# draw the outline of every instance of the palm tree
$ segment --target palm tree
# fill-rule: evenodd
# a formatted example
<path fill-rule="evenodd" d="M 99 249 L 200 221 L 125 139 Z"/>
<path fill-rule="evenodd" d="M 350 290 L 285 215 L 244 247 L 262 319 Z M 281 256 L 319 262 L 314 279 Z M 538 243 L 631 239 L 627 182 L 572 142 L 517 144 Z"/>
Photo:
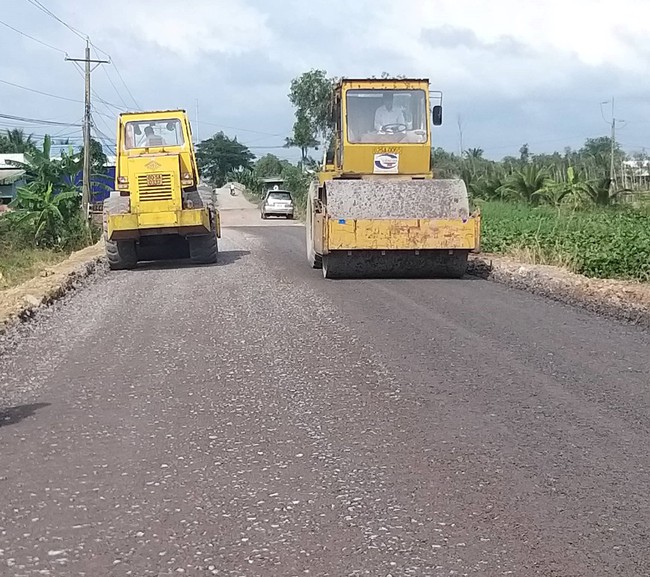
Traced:
<path fill-rule="evenodd" d="M 6 134 L 6 138 L 8 142 L 8 146 L 13 153 L 26 153 L 32 151 L 36 148 L 35 143 L 31 134 L 26 137 L 24 131 L 21 129 L 16 128 L 14 129 L 7 129 Z"/>
<path fill-rule="evenodd" d="M 465 151 L 466 158 L 471 159 L 481 159 L 483 158 L 484 150 L 480 148 L 470 148 Z"/>
<path fill-rule="evenodd" d="M 577 204 L 583 198 L 586 190 L 587 184 L 583 177 L 576 175 L 573 167 L 569 166 L 564 174 L 560 173 L 556 175 L 560 177 L 550 181 L 544 189 L 540 192 L 539 197 L 547 203 L 557 207 L 563 204 L 566 199 L 573 198 Z"/>
<path fill-rule="evenodd" d="M 612 189 L 612 180 L 607 176 L 603 177 L 597 178 L 585 183 L 584 192 L 587 198 L 597 206 L 610 206 L 619 195 L 624 192 L 631 192 L 631 189 L 627 188 L 617 189 Z"/>
<path fill-rule="evenodd" d="M 535 206 L 539 205 L 540 201 L 543 196 L 544 192 L 553 182 L 545 168 L 540 168 L 534 165 L 528 165 L 524 169 L 513 172 L 506 180 L 505 184 L 499 188 L 498 192 L 506 197 L 525 202 Z"/>

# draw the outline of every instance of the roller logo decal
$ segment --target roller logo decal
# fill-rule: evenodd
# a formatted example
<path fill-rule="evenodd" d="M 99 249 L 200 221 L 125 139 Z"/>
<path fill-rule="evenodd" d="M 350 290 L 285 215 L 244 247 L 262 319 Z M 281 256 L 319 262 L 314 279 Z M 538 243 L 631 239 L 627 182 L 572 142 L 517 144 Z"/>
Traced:
<path fill-rule="evenodd" d="M 399 161 L 399 154 L 385 152 L 374 155 L 374 173 L 398 173 Z"/>

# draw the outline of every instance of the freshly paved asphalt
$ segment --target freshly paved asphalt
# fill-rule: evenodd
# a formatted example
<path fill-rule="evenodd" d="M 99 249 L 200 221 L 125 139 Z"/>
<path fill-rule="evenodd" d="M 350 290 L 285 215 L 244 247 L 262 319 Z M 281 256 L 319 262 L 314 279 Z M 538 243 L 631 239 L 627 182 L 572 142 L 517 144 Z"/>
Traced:
<path fill-rule="evenodd" d="M 0 360 L 0 576 L 234 576 L 393 576 L 499 575 L 573 577 L 650 575 L 650 339 L 645 332 L 482 280 L 440 281 L 326 281 L 306 264 L 302 226 L 260 218 L 237 197 L 222 200 L 224 228 L 219 265 L 195 268 L 183 263 L 143 264 L 135 271 L 109 273 L 7 339 Z"/>

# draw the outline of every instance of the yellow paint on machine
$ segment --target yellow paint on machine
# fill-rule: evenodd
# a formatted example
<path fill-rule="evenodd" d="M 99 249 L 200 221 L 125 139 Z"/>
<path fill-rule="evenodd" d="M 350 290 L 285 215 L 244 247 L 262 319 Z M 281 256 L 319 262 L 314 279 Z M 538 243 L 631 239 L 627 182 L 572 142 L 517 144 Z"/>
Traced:
<path fill-rule="evenodd" d="M 458 219 L 347 219 L 332 219 L 328 221 L 327 239 L 328 251 L 343 250 L 429 250 L 442 249 L 475 250 L 479 249 L 480 216 L 474 216 L 465 221 Z"/>
<path fill-rule="evenodd" d="M 185 210 L 149 213 L 131 213 L 110 215 L 108 218 L 108 231 L 109 241 L 115 231 L 137 231 L 138 229 L 179 228 L 202 226 L 206 229 L 206 233 L 210 231 L 210 221 L 208 212 L 202 209 L 185 209 Z M 220 223 L 217 219 L 217 236 L 220 237 Z"/>

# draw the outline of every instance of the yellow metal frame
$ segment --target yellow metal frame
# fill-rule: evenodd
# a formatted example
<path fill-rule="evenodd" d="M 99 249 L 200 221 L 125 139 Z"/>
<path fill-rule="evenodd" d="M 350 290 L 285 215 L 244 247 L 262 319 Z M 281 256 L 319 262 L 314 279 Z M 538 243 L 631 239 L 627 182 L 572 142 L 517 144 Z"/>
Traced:
<path fill-rule="evenodd" d="M 429 81 L 425 79 L 342 79 L 334 89 L 334 101 L 337 107 L 335 114 L 337 121 L 337 128 L 335 136 L 335 159 L 333 163 L 324 163 L 324 170 L 319 173 L 319 181 L 322 183 L 345 174 L 366 178 L 433 178 L 430 163 L 432 136 L 431 107 L 429 92 Z M 347 92 L 352 90 L 423 90 L 425 97 L 426 131 L 427 135 L 426 141 L 421 143 L 351 143 L 348 138 Z M 373 175 L 374 156 L 381 153 L 397 153 L 400 158 L 398 175 Z M 341 164 L 336 160 L 339 155 L 343 158 Z"/>
<path fill-rule="evenodd" d="M 480 215 L 477 214 L 466 220 L 444 219 L 328 219 L 327 224 L 325 254 L 337 250 L 440 250 L 447 249 L 477 251 L 480 245 Z"/>
<path fill-rule="evenodd" d="M 140 231 L 163 229 L 167 232 L 172 232 L 167 229 L 174 229 L 179 234 L 208 234 L 211 230 L 210 218 L 207 210 L 201 209 L 188 209 L 176 211 L 149 213 L 132 213 L 109 215 L 108 220 L 108 238 L 112 241 L 116 235 L 122 238 L 139 238 L 141 235 Z M 221 228 L 219 215 L 215 213 L 217 237 L 221 238 Z"/>
<path fill-rule="evenodd" d="M 120 113 L 117 124 L 117 163 L 115 189 L 130 198 L 130 212 L 125 214 L 113 214 L 108 216 L 108 240 L 127 239 L 137 239 L 143 236 L 157 234 L 177 234 L 181 235 L 208 234 L 212 231 L 209 208 L 183 208 L 183 190 L 197 185 L 199 179 L 190 123 L 185 110 L 181 109 Z M 128 122 L 145 122 L 167 119 L 180 121 L 184 144 L 179 146 L 169 145 L 140 148 L 125 148 L 125 127 Z M 169 178 L 163 191 L 156 191 L 155 187 L 141 188 L 139 179 L 152 174 L 159 174 L 163 178 Z M 217 237 L 221 237 L 220 213 L 215 209 L 213 213 Z M 128 182 L 120 182 L 120 177 L 126 177 Z"/>
<path fill-rule="evenodd" d="M 149 161 L 161 156 L 171 154 L 180 156 L 180 171 L 192 174 L 193 181 L 198 183 L 198 176 L 195 172 L 196 163 L 195 152 L 192 137 L 191 127 L 185 110 L 180 109 L 140 112 L 123 113 L 119 115 L 117 125 L 117 147 L 118 155 L 115 180 L 116 191 L 120 188 L 118 180 L 120 176 L 126 176 L 130 178 L 128 167 L 129 159 L 136 158 L 145 158 Z M 136 148 L 126 149 L 124 141 L 124 130 L 127 122 L 157 121 L 155 120 L 176 119 L 181 122 L 184 142 L 183 146 L 158 146 L 146 148 Z M 129 186 L 133 186 L 130 181 Z"/>

